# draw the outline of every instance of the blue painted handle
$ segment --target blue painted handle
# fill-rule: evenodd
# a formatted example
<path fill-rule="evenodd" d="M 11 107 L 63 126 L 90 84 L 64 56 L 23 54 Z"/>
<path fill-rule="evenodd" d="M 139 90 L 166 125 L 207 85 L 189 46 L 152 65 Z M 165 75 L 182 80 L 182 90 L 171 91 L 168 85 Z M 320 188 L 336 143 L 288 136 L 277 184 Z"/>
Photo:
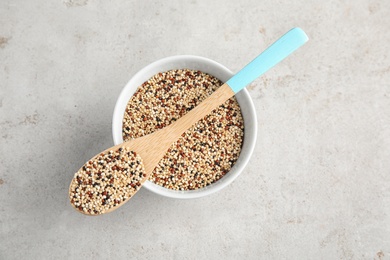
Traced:
<path fill-rule="evenodd" d="M 293 28 L 285 34 L 252 61 L 231 78 L 226 82 L 236 94 L 238 92 L 250 83 L 281 61 L 301 46 L 308 41 L 308 37 L 302 29 L 298 28 Z"/>

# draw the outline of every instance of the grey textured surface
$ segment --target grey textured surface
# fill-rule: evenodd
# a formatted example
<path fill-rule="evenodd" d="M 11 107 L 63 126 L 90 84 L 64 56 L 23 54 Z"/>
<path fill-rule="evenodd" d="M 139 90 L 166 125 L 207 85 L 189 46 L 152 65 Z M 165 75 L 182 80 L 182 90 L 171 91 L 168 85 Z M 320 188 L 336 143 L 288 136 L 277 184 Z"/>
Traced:
<path fill-rule="evenodd" d="M 0 8 L 0 259 L 257 259 L 390 259 L 390 1 L 359 0 L 353 1 L 228 1 L 134 1 L 72 0 L 44 1 L 1 0 Z M 209 197 L 186 201 L 160 197 L 146 190 L 141 190 L 133 200 L 112 214 L 92 218 L 76 213 L 69 204 L 67 194 L 68 186 L 75 170 L 94 154 L 111 145 L 111 118 L 116 99 L 122 88 L 133 74 L 146 65 L 162 57 L 179 54 L 193 54 L 211 58 L 236 71 L 282 34 L 294 26 L 302 27 L 311 38 L 310 42 L 287 60 L 248 87 L 257 109 L 259 132 L 257 145 L 249 166 L 234 183 L 222 191 Z"/>

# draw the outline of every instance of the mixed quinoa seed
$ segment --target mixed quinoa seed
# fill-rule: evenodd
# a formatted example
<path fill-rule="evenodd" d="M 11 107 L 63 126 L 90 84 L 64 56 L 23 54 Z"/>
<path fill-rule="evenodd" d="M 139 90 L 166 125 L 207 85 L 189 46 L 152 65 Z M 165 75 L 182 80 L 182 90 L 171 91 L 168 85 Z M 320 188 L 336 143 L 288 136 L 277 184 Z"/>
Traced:
<path fill-rule="evenodd" d="M 193 190 L 202 188 L 222 178 L 231 168 L 239 157 L 243 140 L 244 130 L 243 120 L 239 106 L 234 96 L 185 132 L 169 149 L 152 173 L 149 180 L 168 189 L 179 190 Z M 149 134 L 170 124 L 178 119 L 200 103 L 220 86 L 222 82 L 216 78 L 203 72 L 184 69 L 158 73 L 140 86 L 128 103 L 123 121 L 123 137 L 125 141 Z M 104 213 L 113 208 L 118 206 L 132 196 L 141 186 L 143 180 L 146 176 L 141 157 L 127 148 L 123 147 L 113 151 L 104 152 L 87 162 L 75 175 L 70 186 L 70 200 L 74 207 L 85 214 L 95 215 Z"/>
<path fill-rule="evenodd" d="M 74 207 L 86 214 L 95 215 L 104 213 L 114 207 L 118 206 L 129 198 L 141 187 L 142 179 L 146 177 L 141 157 L 127 148 L 119 148 L 119 150 L 104 152 L 87 162 L 75 175 L 70 186 L 70 200 Z"/>
<path fill-rule="evenodd" d="M 149 180 L 168 189 L 179 190 L 195 190 L 209 185 L 223 177 L 231 168 L 238 159 L 242 146 L 244 131 L 243 120 L 239 104 L 233 96 L 222 105 L 185 132 L 179 140 L 172 145 L 152 173 Z M 198 71 L 182 69 L 158 73 L 140 86 L 128 102 L 123 120 L 123 137 L 124 141 L 150 134 L 168 125 L 177 120 L 196 106 L 223 84 L 220 80 L 208 74 Z"/>

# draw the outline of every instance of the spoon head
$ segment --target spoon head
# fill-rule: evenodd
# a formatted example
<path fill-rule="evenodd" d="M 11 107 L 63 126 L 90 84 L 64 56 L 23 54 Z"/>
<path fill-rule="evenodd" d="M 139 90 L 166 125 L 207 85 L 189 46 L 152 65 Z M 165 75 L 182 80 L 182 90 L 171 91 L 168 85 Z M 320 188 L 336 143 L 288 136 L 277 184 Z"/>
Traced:
<path fill-rule="evenodd" d="M 89 215 L 97 215 L 107 213 L 117 208 L 122 205 L 135 194 L 146 180 L 147 178 L 142 160 L 139 154 L 133 151 L 128 146 L 114 147 L 99 154 L 91 159 L 76 172 L 69 188 L 69 198 L 73 207 L 80 212 Z"/>

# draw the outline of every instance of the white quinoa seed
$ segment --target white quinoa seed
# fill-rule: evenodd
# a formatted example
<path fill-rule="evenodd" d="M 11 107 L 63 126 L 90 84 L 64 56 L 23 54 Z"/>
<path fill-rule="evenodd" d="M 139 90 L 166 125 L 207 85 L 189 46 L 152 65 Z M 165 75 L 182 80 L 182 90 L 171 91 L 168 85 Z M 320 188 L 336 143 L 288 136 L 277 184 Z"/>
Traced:
<path fill-rule="evenodd" d="M 185 132 L 179 140 L 173 143 L 166 154 L 152 173 L 149 180 L 168 189 L 179 190 L 194 190 L 207 186 L 223 177 L 231 168 L 239 157 L 243 140 L 244 130 L 243 118 L 237 100 L 233 97 L 222 105 L 191 128 Z M 223 84 L 221 81 L 214 77 L 203 72 L 185 69 L 181 69 L 158 73 L 140 86 L 130 100 L 127 105 L 123 120 L 123 137 L 124 141 L 150 134 L 172 123 L 196 106 Z"/>

